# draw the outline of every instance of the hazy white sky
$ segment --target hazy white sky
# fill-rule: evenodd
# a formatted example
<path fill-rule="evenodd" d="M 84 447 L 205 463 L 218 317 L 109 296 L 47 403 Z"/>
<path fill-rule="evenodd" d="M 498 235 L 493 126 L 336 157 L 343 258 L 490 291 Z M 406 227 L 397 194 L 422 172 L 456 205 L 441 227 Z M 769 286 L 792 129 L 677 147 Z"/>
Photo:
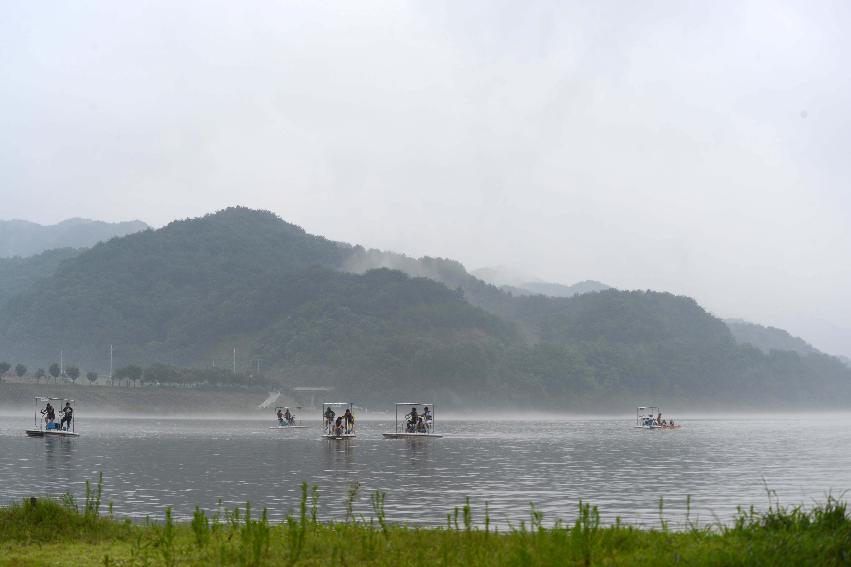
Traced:
<path fill-rule="evenodd" d="M 155 225 L 236 204 L 269 209 L 312 232 L 381 249 L 458 258 L 470 268 L 501 264 L 544 279 L 566 283 L 593 277 L 621 288 L 653 288 L 694 296 L 714 314 L 784 327 L 831 352 L 851 354 L 851 104 L 851 33 L 851 1 L 569 2 L 475 1 L 368 2 L 96 1 L 40 2 L 0 0 L 0 217 L 51 223 L 74 215 L 115 221 L 138 218 Z"/>

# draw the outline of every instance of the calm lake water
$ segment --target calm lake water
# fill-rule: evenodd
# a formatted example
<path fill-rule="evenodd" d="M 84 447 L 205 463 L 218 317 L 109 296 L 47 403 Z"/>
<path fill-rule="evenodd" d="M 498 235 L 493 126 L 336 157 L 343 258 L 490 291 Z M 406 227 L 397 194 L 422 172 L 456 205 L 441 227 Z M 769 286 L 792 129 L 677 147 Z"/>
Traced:
<path fill-rule="evenodd" d="M 162 517 L 166 506 L 172 506 L 178 518 L 187 518 L 196 505 L 213 511 L 219 499 L 231 507 L 250 501 L 255 508 L 268 507 L 271 518 L 280 519 L 297 508 L 302 480 L 319 485 L 321 518 L 343 518 L 347 490 L 352 483 L 360 483 L 361 493 L 354 510 L 370 516 L 369 495 L 375 490 L 385 491 L 387 518 L 398 523 L 446 524 L 446 514 L 470 496 L 476 521 L 482 522 L 486 501 L 493 521 L 504 525 L 529 518 L 529 502 L 534 502 L 550 523 L 557 517 L 571 521 L 580 499 L 599 506 L 604 519 L 610 523 L 618 515 L 625 521 L 646 526 L 659 526 L 658 501 L 663 496 L 665 519 L 676 525 L 685 522 L 686 495 L 692 496 L 691 518 L 703 524 L 731 520 L 738 505 L 767 507 L 766 486 L 776 492 L 782 503 L 810 505 L 830 493 L 838 497 L 851 486 L 851 415 L 831 415 L 683 420 L 683 429 L 671 431 L 633 429 L 631 420 L 589 420 L 486 422 L 445 421 L 440 425 L 445 439 L 384 440 L 380 432 L 392 430 L 392 421 L 359 421 L 358 438 L 344 443 L 321 439 L 318 421 L 313 429 L 270 431 L 270 423 L 256 420 L 79 419 L 77 439 L 27 438 L 22 429 L 31 426 L 32 418 L 0 416 L 0 503 L 32 495 L 56 495 L 69 490 L 81 499 L 85 479 L 95 480 L 101 470 L 105 480 L 104 501 L 113 500 L 115 513 L 135 518 Z"/>

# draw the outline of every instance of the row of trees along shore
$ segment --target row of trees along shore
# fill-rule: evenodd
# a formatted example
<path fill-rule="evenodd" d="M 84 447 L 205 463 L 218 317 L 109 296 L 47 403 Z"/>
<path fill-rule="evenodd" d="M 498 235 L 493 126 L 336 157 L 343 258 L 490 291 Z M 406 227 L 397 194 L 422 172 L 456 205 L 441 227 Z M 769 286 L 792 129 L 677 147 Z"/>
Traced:
<path fill-rule="evenodd" d="M 74 384 L 81 377 L 81 372 L 79 368 L 75 366 L 68 366 L 62 369 L 58 363 L 52 363 L 46 372 L 43 368 L 38 368 L 32 375 L 38 384 L 43 378 L 47 382 L 51 377 L 57 382 L 60 376 L 71 380 Z M 14 373 L 18 378 L 22 378 L 26 376 L 29 369 L 26 365 L 19 363 L 14 366 Z M 12 368 L 10 363 L 4 361 L 0 363 L 0 381 Z M 98 374 L 94 372 L 89 372 L 85 375 L 89 381 L 93 383 L 98 380 Z"/>
<path fill-rule="evenodd" d="M 238 373 L 222 368 L 182 368 L 160 363 L 156 363 L 146 367 L 132 364 L 116 369 L 111 377 L 106 377 L 106 382 L 112 386 L 121 385 L 122 381 L 128 386 L 161 385 L 185 387 L 191 387 L 203 385 L 222 386 L 257 386 L 269 384 L 269 379 L 263 375 Z M 49 384 L 51 377 L 56 384 L 61 377 L 75 384 L 82 374 L 78 366 L 66 366 L 63 370 L 57 362 L 50 364 L 47 371 L 40 367 L 30 376 L 39 384 L 43 378 Z M 26 378 L 29 368 L 20 362 L 14 366 L 5 361 L 0 363 L 0 380 L 12 370 L 19 379 Z M 85 374 L 86 379 L 93 385 L 99 380 L 99 373 L 90 371 Z"/>

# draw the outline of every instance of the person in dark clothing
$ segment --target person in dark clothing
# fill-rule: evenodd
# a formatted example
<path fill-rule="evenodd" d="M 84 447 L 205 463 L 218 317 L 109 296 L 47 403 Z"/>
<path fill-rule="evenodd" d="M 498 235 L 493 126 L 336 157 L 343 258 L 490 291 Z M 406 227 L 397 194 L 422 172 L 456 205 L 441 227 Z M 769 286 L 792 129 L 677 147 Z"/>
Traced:
<path fill-rule="evenodd" d="M 342 436 L 344 432 L 343 423 L 343 418 L 344 417 L 340 416 L 336 418 L 336 420 L 334 430 L 335 435 L 340 436 Z"/>
<path fill-rule="evenodd" d="M 282 412 L 280 408 L 278 408 L 277 413 L 277 418 L 280 426 L 284 424 L 284 417 Z"/>
<path fill-rule="evenodd" d="M 353 431 L 354 417 L 350 409 L 346 408 L 343 418 L 345 422 L 346 428 L 347 433 L 351 433 Z"/>
<path fill-rule="evenodd" d="M 73 410 L 71 406 L 70 407 L 70 402 L 66 402 L 66 404 L 62 411 L 63 412 L 63 416 L 60 423 L 60 428 L 61 430 L 67 421 L 67 429 L 69 430 L 71 429 L 71 425 L 73 414 Z"/>
<path fill-rule="evenodd" d="M 433 424 L 433 417 L 432 413 L 426 405 L 423 412 L 423 419 L 425 427 L 427 432 L 430 432 Z"/>
<path fill-rule="evenodd" d="M 335 412 L 330 408 L 332 407 L 327 407 L 324 416 L 325 420 L 326 428 L 331 433 L 332 424 L 334 423 Z"/>
<path fill-rule="evenodd" d="M 55 411 L 52 405 L 48 402 L 45 408 L 39 412 L 43 415 L 46 424 L 51 423 L 55 421 Z"/>
<path fill-rule="evenodd" d="M 411 413 L 406 414 L 407 428 L 407 432 L 415 432 L 417 423 L 419 418 L 419 415 L 416 407 L 412 407 Z"/>

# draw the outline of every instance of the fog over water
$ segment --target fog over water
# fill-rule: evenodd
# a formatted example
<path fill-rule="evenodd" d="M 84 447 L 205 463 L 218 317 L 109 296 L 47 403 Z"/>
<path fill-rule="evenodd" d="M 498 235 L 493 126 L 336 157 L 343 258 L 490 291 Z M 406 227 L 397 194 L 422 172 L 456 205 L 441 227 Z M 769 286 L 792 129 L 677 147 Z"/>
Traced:
<path fill-rule="evenodd" d="M 844 55 L 851 49 L 849 2 L 727 1 L 709 3 L 537 2 L 255 2 L 251 4 L 155 1 L 130 5 L 94 0 L 61 4 L 7 2 L 0 24 L 0 127 L 0 194 L 3 216 L 49 223 L 73 216 L 113 220 L 138 218 L 155 225 L 237 204 L 266 209 L 327 237 L 410 254 L 455 257 L 471 268 L 502 264 L 528 277 L 568 283 L 591 278 L 624 289 L 655 289 L 690 295 L 720 317 L 739 317 L 787 329 L 828 352 L 851 355 L 851 266 L 841 259 L 851 257 L 851 164 L 845 155 L 851 142 L 851 84 Z"/>

